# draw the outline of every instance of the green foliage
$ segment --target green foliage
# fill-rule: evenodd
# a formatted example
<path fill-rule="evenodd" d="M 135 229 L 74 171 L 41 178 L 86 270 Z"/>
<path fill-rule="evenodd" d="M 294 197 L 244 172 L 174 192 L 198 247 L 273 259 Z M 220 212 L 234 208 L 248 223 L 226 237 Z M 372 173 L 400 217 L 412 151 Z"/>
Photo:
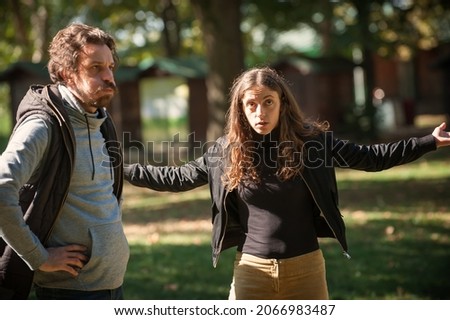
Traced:
<path fill-rule="evenodd" d="M 122 0 L 114 1 L 92 0 L 88 1 L 76 0 L 60 0 L 54 1 L 38 0 L 33 2 L 15 1 L 4 1 L 0 3 L 0 28 L 4 34 L 0 41 L 0 70 L 5 68 L 8 64 L 23 60 L 32 60 L 35 51 L 41 50 L 45 51 L 51 38 L 59 30 L 71 22 L 79 21 L 98 26 L 115 35 L 118 43 L 119 54 L 123 63 L 135 65 L 145 58 L 165 56 L 164 40 L 162 39 L 163 23 L 161 16 L 163 8 L 161 1 L 153 0 L 126 1 Z M 182 46 L 180 54 L 199 53 L 202 49 L 199 30 L 196 24 L 188 1 L 173 1 L 176 5 L 177 13 L 177 22 L 181 28 Z"/>
<path fill-rule="evenodd" d="M 339 132 L 347 137 L 358 138 L 364 137 L 367 142 L 372 141 L 377 134 L 377 130 L 371 126 L 371 120 L 374 115 L 372 109 L 362 105 L 351 104 L 346 108 L 342 122 L 339 126 Z"/>
<path fill-rule="evenodd" d="M 384 54 L 395 53 L 399 46 L 431 48 L 450 39 L 450 34 L 446 26 L 450 18 L 449 5 L 444 1 L 429 0 L 416 2 L 409 6 L 379 0 L 369 1 L 316 1 L 312 0 L 266 1 L 244 0 L 241 7 L 243 36 L 247 50 L 246 59 L 253 64 L 265 63 L 273 60 L 279 55 L 293 52 L 301 39 L 293 40 L 292 45 L 275 46 L 279 37 L 286 31 L 300 30 L 306 27 L 317 31 L 317 43 L 322 51 L 310 51 L 311 55 L 337 53 L 350 56 L 353 45 L 370 48 Z M 164 28 L 178 28 L 180 40 L 180 55 L 202 54 L 204 51 L 200 26 L 193 13 L 189 1 L 172 0 L 177 15 L 164 24 L 163 13 L 168 2 L 153 0 L 125 1 L 81 0 L 62 0 L 52 1 L 38 0 L 33 2 L 13 1 L 4 1 L 0 3 L 0 28 L 3 32 L 3 36 L 0 40 L 0 69 L 20 59 L 31 59 L 36 50 L 45 50 L 49 40 L 58 30 L 72 21 L 81 21 L 102 27 L 116 35 L 119 45 L 120 54 L 124 63 L 135 64 L 143 59 L 164 56 L 166 43 L 163 34 Z M 366 12 L 366 21 L 362 19 L 361 12 Z"/>
<path fill-rule="evenodd" d="M 363 57 L 376 53 L 383 56 L 394 55 L 407 59 L 412 57 L 416 49 L 430 49 L 450 40 L 450 33 L 447 27 L 450 20 L 450 6 L 447 1 L 430 0 L 416 1 L 330 1 L 302 0 L 274 1 L 242 0 L 241 10 L 242 18 L 241 27 L 245 51 L 245 61 L 247 66 L 270 64 L 285 55 L 302 52 L 312 56 L 338 55 L 352 58 L 355 49 L 362 49 Z M 150 0 L 129 1 L 121 0 L 59 0 L 55 1 L 37 0 L 33 1 L 4 1 L 0 3 L 0 28 L 5 34 L 0 40 L 0 70 L 21 59 L 37 61 L 46 60 L 46 48 L 52 36 L 61 28 L 73 21 L 80 21 L 99 26 L 116 36 L 121 62 L 126 65 L 136 65 L 144 59 L 167 56 L 170 52 L 169 48 L 180 48 L 174 53 L 180 56 L 203 55 L 205 51 L 200 23 L 194 14 L 190 2 L 177 0 L 166 1 Z M 371 92 L 373 76 L 368 71 L 367 92 Z M 305 40 L 305 30 L 311 33 L 309 40 Z M 369 114 L 369 123 L 373 124 L 373 114 Z M 236 46 L 241 39 L 235 36 Z M 169 37 L 173 33 L 177 33 L 176 37 Z M 366 101 L 371 101 L 368 94 Z M 168 9 L 172 9 L 168 17 Z"/>
<path fill-rule="evenodd" d="M 12 124 L 11 113 L 7 106 L 9 106 L 9 88 L 5 85 L 0 85 L 0 155 L 6 147 L 12 128 Z"/>
<path fill-rule="evenodd" d="M 275 48 L 276 39 L 286 31 L 300 30 L 306 26 L 316 31 L 320 51 L 311 54 L 328 55 L 340 55 L 351 58 L 353 48 L 368 48 L 372 51 L 384 56 L 411 54 L 419 48 L 427 50 L 435 47 L 441 43 L 450 42 L 450 34 L 446 26 L 450 20 L 450 7 L 446 1 L 429 0 L 410 2 L 391 2 L 382 0 L 362 1 L 318 1 L 312 0 L 268 1 L 246 0 L 242 10 L 245 18 L 243 24 L 250 33 L 255 33 L 259 37 L 246 36 L 247 44 L 250 49 L 247 58 L 256 61 L 258 56 L 263 59 L 263 55 L 258 53 L 259 49 L 267 52 L 268 56 L 289 53 L 295 51 L 296 39 L 292 40 L 292 46 L 288 44 L 280 48 Z M 253 46 L 255 40 L 259 43 L 261 47 Z M 301 37 L 296 40 L 301 42 Z"/>

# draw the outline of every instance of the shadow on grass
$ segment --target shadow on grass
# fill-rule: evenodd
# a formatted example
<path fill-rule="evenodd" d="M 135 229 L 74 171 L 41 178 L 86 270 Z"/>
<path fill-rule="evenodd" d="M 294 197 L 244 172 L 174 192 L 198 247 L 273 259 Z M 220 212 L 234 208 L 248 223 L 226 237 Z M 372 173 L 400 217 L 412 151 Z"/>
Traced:
<path fill-rule="evenodd" d="M 232 278 L 232 266 L 234 258 L 234 250 L 228 250 L 222 254 L 217 268 L 212 268 L 211 249 L 209 245 L 170 245 L 158 244 L 149 246 L 141 245 L 131 245 L 131 258 L 124 284 L 126 299 L 132 299 L 175 300 L 179 299 L 188 300 L 220 300 L 227 299 L 229 288 Z"/>
<path fill-rule="evenodd" d="M 432 224 L 428 222 L 418 223 L 396 219 L 382 219 L 370 221 L 364 225 L 352 225 L 348 230 L 349 252 L 353 259 L 348 260 L 343 258 L 332 241 L 328 240 L 321 244 L 327 263 L 327 273 L 330 295 L 334 299 L 450 299 L 450 278 L 447 273 L 450 268 L 450 248 L 448 237 L 450 229 L 437 223 Z M 387 234 L 385 228 L 395 226 L 394 232 Z"/>
<path fill-rule="evenodd" d="M 450 203 L 449 199 L 450 181 L 450 177 L 421 180 L 412 179 L 406 180 L 371 180 L 368 175 L 368 180 L 343 180 L 339 181 L 339 193 L 341 208 L 353 211 L 374 211 L 378 210 L 399 212 L 403 213 L 424 213 L 432 211 L 439 212 L 450 212 Z"/>
<path fill-rule="evenodd" d="M 450 211 L 450 204 L 448 192 L 450 188 L 450 177 L 422 180 L 387 180 L 382 181 L 372 180 L 340 180 L 340 197 L 341 209 L 347 213 L 343 216 L 347 223 L 347 235 L 352 259 L 347 261 L 335 250 L 336 246 L 327 239 L 322 245 L 327 261 L 327 270 L 331 297 L 335 299 L 450 299 L 450 278 L 447 273 L 450 268 L 450 222 L 448 218 Z"/>
<path fill-rule="evenodd" d="M 124 223 L 143 224 L 154 222 L 163 222 L 167 220 L 179 219 L 196 220 L 194 219 L 211 218 L 211 200 L 199 199 L 197 200 L 188 200 L 173 202 L 174 203 L 167 202 L 157 207 L 153 206 L 137 208 L 127 208 L 124 212 L 123 219 Z"/>

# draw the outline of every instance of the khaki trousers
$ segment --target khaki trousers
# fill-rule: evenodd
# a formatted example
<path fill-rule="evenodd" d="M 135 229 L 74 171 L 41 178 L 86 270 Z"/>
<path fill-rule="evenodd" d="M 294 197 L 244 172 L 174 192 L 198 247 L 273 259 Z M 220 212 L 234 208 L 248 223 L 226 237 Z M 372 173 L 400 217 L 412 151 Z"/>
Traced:
<path fill-rule="evenodd" d="M 325 262 L 321 249 L 302 255 L 286 259 L 267 259 L 261 258 L 248 254 L 237 252 L 234 264 L 234 272 L 229 295 L 229 300 L 267 300 L 271 299 L 278 300 L 325 300 L 329 299 L 327 284 L 326 279 Z"/>

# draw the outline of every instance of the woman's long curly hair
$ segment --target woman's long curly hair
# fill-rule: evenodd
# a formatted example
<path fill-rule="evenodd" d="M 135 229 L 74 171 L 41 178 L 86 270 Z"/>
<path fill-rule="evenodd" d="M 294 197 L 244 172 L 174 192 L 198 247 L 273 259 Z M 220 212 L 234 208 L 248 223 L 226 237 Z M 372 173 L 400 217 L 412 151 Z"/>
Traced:
<path fill-rule="evenodd" d="M 274 70 L 268 67 L 248 69 L 235 79 L 230 92 L 230 107 L 226 115 L 227 159 L 227 165 L 222 180 L 228 190 L 233 190 L 243 181 L 252 181 L 256 183 L 260 181 L 258 171 L 252 157 L 255 145 L 254 138 L 255 133 L 248 122 L 244 111 L 242 99 L 246 91 L 255 87 L 263 86 L 277 92 L 280 99 L 280 113 L 278 127 L 279 133 L 277 167 L 277 176 L 282 180 L 287 180 L 296 176 L 303 170 L 303 163 L 301 153 L 304 143 L 303 138 L 316 135 L 328 129 L 328 123 L 307 119 L 301 110 L 285 79 Z"/>
<path fill-rule="evenodd" d="M 119 60 L 116 49 L 116 45 L 113 37 L 101 29 L 80 23 L 73 23 L 68 26 L 57 33 L 50 44 L 49 49 L 49 56 L 48 69 L 51 80 L 55 83 L 65 83 L 66 80 L 65 73 L 70 74 L 78 72 L 78 60 L 84 46 L 87 44 L 106 45 L 111 51 L 115 65 L 117 68 Z"/>

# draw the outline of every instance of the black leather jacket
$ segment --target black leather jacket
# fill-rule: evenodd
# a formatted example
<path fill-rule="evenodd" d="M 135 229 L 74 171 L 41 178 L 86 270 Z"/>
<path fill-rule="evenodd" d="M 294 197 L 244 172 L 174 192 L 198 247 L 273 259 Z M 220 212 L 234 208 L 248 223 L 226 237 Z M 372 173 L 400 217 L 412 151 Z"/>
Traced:
<path fill-rule="evenodd" d="M 362 145 L 334 138 L 332 132 L 326 132 L 318 136 L 305 139 L 305 149 L 306 155 L 302 176 L 308 187 L 316 203 L 315 227 L 319 237 L 332 237 L 337 239 L 341 246 L 345 255 L 349 258 L 345 230 L 345 225 L 339 209 L 338 193 L 334 167 L 347 168 L 368 171 L 380 171 L 415 160 L 426 153 L 437 148 L 433 135 L 384 144 Z M 228 192 L 224 187 L 221 180 L 225 164 L 224 150 L 225 140 L 222 136 L 204 155 L 181 166 L 158 166 L 134 164 L 125 166 L 124 173 L 125 179 L 135 186 L 145 187 L 155 190 L 177 192 L 186 191 L 209 183 L 212 202 L 212 257 L 214 268 L 217 264 L 220 254 L 223 250 L 237 245 L 244 235 L 239 222 L 235 191 Z"/>

